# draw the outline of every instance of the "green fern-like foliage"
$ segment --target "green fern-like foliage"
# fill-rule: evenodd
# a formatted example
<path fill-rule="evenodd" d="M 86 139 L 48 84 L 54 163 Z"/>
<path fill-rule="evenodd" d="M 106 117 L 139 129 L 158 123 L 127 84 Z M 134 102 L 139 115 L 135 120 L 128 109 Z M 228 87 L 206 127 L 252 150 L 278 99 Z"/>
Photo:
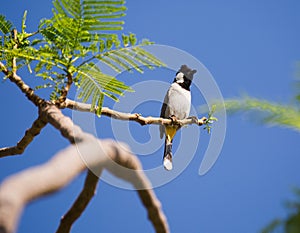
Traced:
<path fill-rule="evenodd" d="M 297 197 L 297 199 L 292 201 L 289 201 L 285 204 L 289 211 L 289 216 L 285 219 L 276 219 L 274 220 L 260 232 L 263 233 L 298 233 L 300 229 L 300 190 L 296 188 L 295 190 L 294 188 L 294 192 Z"/>
<path fill-rule="evenodd" d="M 22 29 L 18 33 L 18 38 L 13 38 L 11 32 L 13 25 L 2 16 L 0 18 L 0 29 L 3 35 L 0 46 L 1 55 L 1 59 L 8 68 L 12 66 L 11 61 L 13 57 L 17 58 L 17 69 L 27 65 L 30 72 L 34 72 L 38 76 L 42 77 L 47 83 L 36 88 L 53 87 L 52 100 L 58 100 L 64 93 L 64 88 L 70 84 L 70 77 L 72 82 L 76 84 L 80 91 L 79 97 L 85 102 L 90 100 L 92 104 L 92 109 L 97 109 L 97 113 L 100 114 L 104 96 L 111 98 L 117 102 L 119 96 L 126 90 L 130 90 L 130 88 L 116 78 L 103 73 L 96 64 L 99 62 L 105 64 L 118 73 L 125 71 L 130 71 L 135 70 L 139 72 L 143 72 L 143 68 L 147 67 L 151 69 L 155 67 L 164 66 L 164 63 L 145 50 L 144 46 L 153 44 L 147 40 L 143 40 L 138 43 L 135 34 L 131 33 L 128 34 L 122 33 L 124 23 L 121 19 L 125 14 L 126 9 L 124 0 L 53 0 L 53 17 L 49 19 L 44 19 L 41 21 L 37 32 L 29 33 L 25 32 L 26 26 L 26 11 L 22 21 Z"/>
<path fill-rule="evenodd" d="M 13 25 L 11 22 L 5 19 L 5 16 L 1 15 L 0 16 L 0 31 L 5 35 L 11 32 Z"/>
<path fill-rule="evenodd" d="M 225 105 L 226 109 L 229 113 L 244 112 L 254 112 L 256 117 L 262 120 L 263 123 L 285 127 L 299 131 L 300 131 L 300 109 L 295 105 L 284 105 L 254 98 L 246 97 L 245 98 L 228 100 L 225 101 Z"/>

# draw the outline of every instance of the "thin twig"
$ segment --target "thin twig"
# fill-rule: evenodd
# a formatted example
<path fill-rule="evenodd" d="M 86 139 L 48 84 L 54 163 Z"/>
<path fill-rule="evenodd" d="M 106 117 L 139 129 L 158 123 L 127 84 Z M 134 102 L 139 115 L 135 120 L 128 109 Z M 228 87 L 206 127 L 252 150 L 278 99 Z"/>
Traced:
<path fill-rule="evenodd" d="M 1 71 L 6 75 L 10 74 L 9 73 L 9 72 L 6 66 L 0 61 L 0 71 Z"/>
<path fill-rule="evenodd" d="M 28 38 L 38 34 L 39 32 L 40 34 L 40 30 L 37 30 L 37 31 L 30 33 L 26 34 L 26 37 L 25 35 L 24 39 L 28 39 Z"/>
<path fill-rule="evenodd" d="M 0 233 L 11 233 L 15 232 L 20 214 L 27 203 L 35 199 L 58 190 L 65 186 L 88 167 L 98 170 L 107 169 L 113 174 L 132 183 L 136 189 L 143 189 L 143 191 L 139 191 L 139 195 L 145 208 L 147 209 L 149 218 L 157 233 L 169 233 L 168 225 L 160 204 L 151 188 L 151 184 L 145 175 L 138 159 L 131 153 L 129 149 L 124 149 L 127 145 L 122 145 L 111 140 L 99 140 L 89 134 L 83 132 L 78 126 L 74 125 L 70 118 L 63 115 L 59 109 L 52 105 L 48 105 L 41 109 L 44 117 L 52 124 L 61 131 L 63 135 L 71 141 L 76 141 L 76 145 L 71 145 L 57 154 L 48 162 L 43 165 L 28 169 L 5 179 L 0 188 Z"/>
<path fill-rule="evenodd" d="M 0 186 L 0 233 L 15 233 L 19 217 L 24 207 L 31 201 L 58 190 L 65 186 L 84 170 L 91 168 L 98 170 L 107 169 L 113 174 L 132 183 L 134 187 L 138 190 L 140 199 L 147 210 L 149 218 L 157 233 L 168 233 L 169 231 L 167 220 L 161 208 L 161 205 L 151 188 L 151 184 L 143 172 L 142 167 L 139 161 L 126 147 L 110 140 L 98 140 L 93 136 L 82 131 L 78 126 L 74 125 L 71 119 L 63 115 L 57 107 L 34 94 L 33 90 L 13 71 L 11 75 L 1 62 L 0 66 L 3 73 L 8 72 L 8 78 L 15 83 L 31 102 L 38 106 L 40 111 L 39 115 L 44 121 L 51 124 L 60 131 L 62 135 L 66 138 L 73 144 L 55 155 L 51 160 L 43 165 L 31 168 L 6 178 Z M 118 112 L 111 112 L 108 108 L 106 115 L 117 118 Z M 82 213 L 76 208 L 74 208 L 75 213 L 69 213 L 75 216 Z M 139 122 L 139 115 L 133 113 L 135 121 Z M 160 124 L 165 123 L 163 119 L 159 119 Z M 141 118 L 144 123 L 148 119 Z"/>
<path fill-rule="evenodd" d="M 26 96 L 32 103 L 39 107 L 40 106 L 45 103 L 45 100 L 40 97 L 34 93 L 33 89 L 28 86 L 21 78 L 21 77 L 17 75 L 16 70 L 17 65 L 16 63 L 16 59 L 14 56 L 12 63 L 12 70 L 11 74 L 10 72 L 5 65 L 1 62 L 0 63 L 0 71 L 1 71 L 9 78 L 11 82 L 15 83 Z M 13 36 L 16 41 L 17 39 L 17 31 L 15 30 L 13 30 Z M 16 42 L 15 48 L 17 48 L 17 44 Z"/>
<path fill-rule="evenodd" d="M 99 179 L 95 174 L 90 171 L 88 171 L 85 181 L 84 186 L 80 194 L 72 206 L 68 211 L 61 219 L 60 224 L 56 232 L 57 233 L 63 233 L 70 232 L 71 228 L 73 224 L 81 215 L 85 210 L 90 201 L 93 197 L 95 194 L 97 186 Z M 99 175 L 101 174 L 96 174 Z"/>
<path fill-rule="evenodd" d="M 71 73 L 67 71 L 67 82 L 66 86 L 62 89 L 62 93 L 58 100 L 59 103 L 61 103 L 65 101 L 69 91 L 73 82 L 73 78 Z"/>
<path fill-rule="evenodd" d="M 35 105 L 39 107 L 40 106 L 45 103 L 45 100 L 38 96 L 39 95 L 34 94 L 34 90 L 27 85 L 21 78 L 21 77 L 16 74 L 17 73 L 12 73 L 14 74 L 8 76 L 11 82 L 15 83 L 31 102 Z"/>
<path fill-rule="evenodd" d="M 12 37 L 15 43 L 13 47 L 13 49 L 17 49 L 18 47 L 17 31 L 16 29 L 13 29 L 12 33 Z M 12 72 L 15 74 L 17 70 L 16 57 L 13 57 L 12 64 Z"/>
<path fill-rule="evenodd" d="M 183 120 L 178 120 L 175 122 L 170 119 L 161 118 L 148 116 L 149 117 L 144 117 L 137 113 L 125 113 L 113 110 L 106 107 L 101 108 L 101 115 L 104 115 L 115 119 L 127 121 L 133 121 L 137 122 L 142 125 L 154 124 L 159 125 L 165 125 L 178 124 L 182 126 L 185 125 L 192 124 L 196 124 L 200 126 L 204 124 L 208 118 L 204 117 L 198 119 L 195 117 L 188 118 Z M 67 100 L 59 107 L 64 108 L 68 108 L 84 112 L 92 112 L 96 113 L 97 109 L 91 110 L 91 105 L 89 104 L 77 102 L 69 99 L 65 99 Z"/>
<path fill-rule="evenodd" d="M 32 128 L 27 129 L 24 136 L 23 137 L 17 144 L 17 145 L 12 147 L 8 147 L 0 148 L 0 158 L 13 155 L 22 154 L 28 145 L 31 143 L 35 136 L 37 136 L 45 126 L 47 123 L 39 116 L 33 123 L 31 127 Z"/>

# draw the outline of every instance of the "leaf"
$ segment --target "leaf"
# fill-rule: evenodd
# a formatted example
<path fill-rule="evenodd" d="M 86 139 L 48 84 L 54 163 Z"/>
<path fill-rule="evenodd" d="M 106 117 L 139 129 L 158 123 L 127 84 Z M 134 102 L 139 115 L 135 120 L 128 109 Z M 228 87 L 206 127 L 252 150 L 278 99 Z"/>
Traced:
<path fill-rule="evenodd" d="M 104 40 L 100 40 L 99 50 L 101 54 L 103 52 L 105 48 L 105 44 Z"/>
<path fill-rule="evenodd" d="M 4 35 L 10 33 L 12 29 L 13 25 L 11 22 L 5 19 L 5 16 L 1 15 L 0 16 L 0 30 Z"/>
<path fill-rule="evenodd" d="M 40 25 L 41 32 L 45 37 L 48 43 L 54 46 L 60 50 L 66 59 L 75 55 L 77 58 L 81 57 L 85 57 L 90 53 L 102 52 L 106 49 L 111 50 L 114 44 L 116 48 L 121 44 L 117 36 L 110 31 L 122 30 L 124 22 L 116 19 L 122 17 L 126 9 L 124 1 L 96 1 L 86 0 L 82 1 L 78 0 L 55 0 L 53 3 L 54 7 L 53 12 L 53 18 L 49 20 L 43 20 Z M 78 59 L 71 59 L 72 62 Z M 84 48 L 90 48 L 86 51 Z"/>
<path fill-rule="evenodd" d="M 116 55 L 111 53 L 108 53 L 104 55 L 103 59 L 102 58 L 102 57 L 101 55 L 99 60 L 103 61 L 101 60 L 106 59 L 107 59 L 112 62 L 113 62 L 119 66 L 122 67 L 122 71 L 131 71 L 132 67 L 125 61 L 121 58 Z M 105 58 L 106 57 L 108 58 Z"/>
<path fill-rule="evenodd" d="M 129 45 L 129 36 L 128 35 L 122 34 L 122 38 L 123 46 L 126 47 Z"/>
<path fill-rule="evenodd" d="M 282 223 L 282 221 L 278 219 L 276 219 L 274 220 L 261 231 L 261 233 L 271 233 L 275 231 L 275 229 L 277 229 Z"/>
<path fill-rule="evenodd" d="M 103 39 L 99 41 L 100 46 L 99 50 L 104 53 L 93 56 L 97 59 L 107 65 L 114 70 L 119 73 L 126 71 L 130 72 L 134 69 L 141 73 L 143 72 L 142 67 L 146 66 L 147 68 L 152 69 L 155 67 L 161 67 L 166 65 L 150 53 L 140 47 L 145 45 L 143 43 L 133 46 L 131 45 L 127 47 L 120 47 L 118 43 L 119 39 L 116 36 L 111 39 L 107 40 L 106 45 Z M 133 39 L 133 33 L 131 37 Z M 123 41 L 125 36 L 123 35 Z M 126 38 L 130 39 L 130 36 Z M 129 43 L 135 43 L 133 41 Z"/>
<path fill-rule="evenodd" d="M 208 118 L 207 119 L 204 123 L 204 126 L 205 124 L 204 130 L 207 130 L 207 133 L 210 134 L 211 132 L 211 130 L 213 122 L 218 121 L 218 119 L 212 115 L 215 113 L 215 112 L 217 108 L 217 106 L 216 105 L 212 105 L 208 114 Z"/>
<path fill-rule="evenodd" d="M 135 34 L 131 33 L 129 35 L 129 41 L 131 46 L 132 46 L 136 45 L 137 39 Z"/>
<path fill-rule="evenodd" d="M 289 216 L 289 217 L 285 222 L 285 232 L 290 233 L 298 233 L 300 228 L 300 212 L 295 214 Z"/>
<path fill-rule="evenodd" d="M 47 51 L 43 48 L 42 50 L 36 50 L 32 48 L 27 48 L 29 49 L 15 49 L 11 50 L 3 49 L 1 52 L 4 54 L 10 55 L 26 61 L 37 61 L 54 66 L 60 69 L 64 70 L 64 66 L 66 66 L 66 63 L 62 60 L 55 58 L 56 54 L 52 51 L 51 50 Z"/>
<path fill-rule="evenodd" d="M 30 65 L 28 61 L 27 67 L 30 74 L 32 74 L 32 70 Z"/>
<path fill-rule="evenodd" d="M 219 120 L 215 117 L 210 116 L 212 117 L 208 118 L 211 119 L 208 121 L 215 122 L 213 121 L 217 121 Z"/>
<path fill-rule="evenodd" d="M 55 9 L 57 13 L 62 14 L 68 16 L 72 16 L 75 18 L 80 18 L 81 16 L 81 7 L 80 0 L 55 0 L 53 3 Z"/>
<path fill-rule="evenodd" d="M 139 54 L 138 54 L 131 50 L 123 50 L 122 52 L 128 56 L 129 58 L 130 59 L 135 60 L 140 63 L 139 67 L 144 66 L 148 67 L 146 68 L 152 69 L 154 68 L 153 64 L 149 63 L 149 61 Z"/>
<path fill-rule="evenodd" d="M 22 27 L 22 32 L 24 35 L 26 27 L 26 26 L 25 22 L 26 24 L 27 11 L 25 10 L 23 15 L 21 29 Z"/>
<path fill-rule="evenodd" d="M 155 66 L 164 66 L 165 64 L 145 50 L 140 47 L 152 43 L 145 39 L 141 43 L 137 43 L 137 39 L 135 33 L 124 34 L 119 36 L 114 31 L 122 30 L 124 23 L 121 18 L 125 15 L 126 8 L 124 0 L 53 0 L 53 16 L 49 19 L 44 19 L 40 22 L 38 32 L 30 33 L 26 33 L 26 21 L 27 11 L 24 12 L 21 27 L 23 33 L 19 33 L 18 42 L 20 46 L 14 49 L 10 33 L 13 26 L 4 16 L 0 16 L 0 31 L 5 35 L 0 38 L 0 55 L 7 67 L 12 66 L 12 61 L 15 56 L 18 68 L 26 65 L 35 72 L 35 76 L 39 76 L 51 83 L 36 87 L 37 89 L 47 87 L 53 88 L 50 98 L 55 99 L 59 98 L 66 83 L 66 73 L 73 75 L 73 83 L 80 89 L 79 96 L 83 102 L 91 101 L 93 110 L 96 110 L 96 114 L 100 116 L 102 103 L 105 95 L 117 102 L 119 96 L 123 95 L 125 90 L 131 91 L 130 87 L 110 75 L 103 74 L 99 68 L 94 64 L 95 60 L 103 63 L 119 73 L 126 70 L 131 71 L 134 69 L 142 73 L 145 66 L 151 69 Z"/>
<path fill-rule="evenodd" d="M 99 116 L 101 115 L 102 106 L 104 101 L 104 95 L 102 92 L 100 95 L 100 98 L 98 98 L 96 111 L 96 115 Z"/>
<path fill-rule="evenodd" d="M 36 86 L 34 89 L 34 90 L 38 90 L 48 88 L 53 87 L 53 85 L 49 83 L 47 83 L 45 84 Z"/>
<path fill-rule="evenodd" d="M 104 95 L 109 97 L 118 102 L 116 95 L 122 95 L 124 90 L 129 90 L 131 89 L 122 82 L 111 76 L 102 73 L 98 67 L 92 63 L 83 66 L 78 69 L 77 72 L 79 76 L 79 93 L 78 98 L 85 102 L 91 99 L 91 112 L 95 109 L 97 110 L 97 115 L 101 114 L 101 107 L 104 99 Z"/>
<path fill-rule="evenodd" d="M 239 99 L 227 100 L 225 103 L 226 110 L 230 113 L 242 112 L 249 113 L 251 112 L 254 113 L 254 117 L 260 120 L 262 123 L 286 127 L 299 131 L 300 131 L 300 113 L 298 107 L 293 105 L 285 105 L 274 103 L 268 101 L 249 97 Z"/>
<path fill-rule="evenodd" d="M 113 45 L 113 40 L 112 39 L 108 39 L 106 42 L 106 48 L 107 50 L 111 50 Z"/>
<path fill-rule="evenodd" d="M 125 50 L 121 50 L 117 51 L 114 51 L 113 54 L 117 57 L 123 60 L 123 62 L 128 63 L 131 68 L 132 70 L 132 68 L 136 70 L 141 73 L 143 73 L 143 71 L 140 67 L 142 66 L 137 62 L 137 59 L 132 59 L 132 57 L 129 57 L 126 53 L 122 52 Z"/>
<path fill-rule="evenodd" d="M 121 73 L 122 72 L 121 68 L 120 68 L 116 65 L 107 57 L 101 57 L 101 58 L 100 60 L 105 64 L 114 70 L 118 73 Z"/>
<path fill-rule="evenodd" d="M 31 41 L 31 46 L 33 46 L 37 45 L 42 42 L 44 41 L 41 39 L 35 39 Z"/>
<path fill-rule="evenodd" d="M 166 64 L 165 64 L 160 60 L 150 53 L 144 49 L 140 47 L 136 46 L 131 49 L 141 56 L 146 60 L 155 66 L 159 67 L 166 66 Z M 143 43 L 140 45 L 144 45 Z"/>

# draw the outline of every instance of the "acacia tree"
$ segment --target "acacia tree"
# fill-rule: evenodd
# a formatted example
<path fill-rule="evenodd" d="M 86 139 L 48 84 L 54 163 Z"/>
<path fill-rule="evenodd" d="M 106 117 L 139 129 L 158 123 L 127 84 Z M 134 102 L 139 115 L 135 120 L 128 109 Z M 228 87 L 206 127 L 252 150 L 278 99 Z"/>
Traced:
<path fill-rule="evenodd" d="M 26 148 L 48 123 L 53 126 L 72 144 L 53 156 L 51 160 L 42 165 L 28 169 L 5 179 L 0 187 L 0 233 L 11 233 L 16 231 L 18 219 L 22 210 L 27 203 L 42 196 L 56 191 L 65 186 L 80 173 L 90 167 L 96 168 L 94 172 L 88 171 L 82 191 L 71 207 L 63 217 L 56 232 L 70 232 L 72 225 L 85 209 L 94 194 L 102 170 L 106 169 L 120 178 L 132 183 L 136 189 L 143 204 L 147 210 L 149 218 L 156 232 L 169 232 L 166 218 L 147 178 L 144 174 L 139 160 L 125 146 L 110 140 L 101 140 L 83 131 L 61 112 L 61 109 L 68 108 L 79 111 L 86 111 L 119 119 L 136 121 L 142 125 L 149 124 L 174 124 L 171 120 L 151 117 L 143 117 L 139 114 L 121 113 L 102 106 L 105 97 L 115 100 L 126 90 L 131 90 L 128 86 L 114 77 L 102 72 L 96 64 L 100 62 L 105 64 L 117 72 L 135 70 L 142 72 L 142 67 L 155 68 L 165 64 L 146 51 L 142 46 L 153 44 L 146 39 L 139 43 L 133 33 L 120 35 L 112 31 L 121 31 L 124 22 L 119 19 L 124 16 L 126 8 L 123 0 L 82 0 L 53 0 L 53 18 L 42 20 L 35 32 L 26 32 L 26 11 L 23 16 L 21 29 L 17 30 L 5 16 L 0 15 L 0 71 L 4 74 L 6 79 L 14 83 L 30 102 L 36 106 L 38 113 L 38 117 L 19 142 L 15 146 L 0 148 L 0 157 L 22 154 Z M 26 84 L 25 79 L 17 74 L 22 68 L 35 75 L 43 78 L 44 84 L 40 86 L 32 87 Z M 68 98 L 69 90 L 73 84 L 79 89 L 79 98 L 83 102 L 76 102 Z M 191 118 L 174 123 L 181 124 L 190 124 L 195 123 L 199 125 L 210 123 L 206 118 L 199 119 Z M 53 89 L 49 99 L 45 99 L 38 95 L 36 90 L 45 87 Z M 111 160 L 128 169 L 124 170 L 114 169 Z"/>

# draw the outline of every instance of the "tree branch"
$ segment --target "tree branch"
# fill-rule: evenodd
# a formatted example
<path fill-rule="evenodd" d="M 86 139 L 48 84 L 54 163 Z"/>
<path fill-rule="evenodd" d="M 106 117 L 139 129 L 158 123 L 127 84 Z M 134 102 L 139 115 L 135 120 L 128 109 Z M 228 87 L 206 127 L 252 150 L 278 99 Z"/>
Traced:
<path fill-rule="evenodd" d="M 37 136 L 44 127 L 46 126 L 47 122 L 46 122 L 39 116 L 33 123 L 31 127 L 32 128 L 27 129 L 24 136 L 23 137 L 17 144 L 17 145 L 12 147 L 8 147 L 0 148 L 0 158 L 7 156 L 13 155 L 22 154 L 28 145 L 31 143 L 35 136 Z"/>
<path fill-rule="evenodd" d="M 28 38 L 38 34 L 40 33 L 40 30 L 37 30 L 37 31 L 30 33 L 27 34 L 24 38 L 24 39 L 28 39 Z"/>
<path fill-rule="evenodd" d="M 15 46 L 14 44 L 13 49 L 17 49 L 18 47 L 17 33 L 17 29 L 13 29 L 12 33 L 12 37 L 15 43 Z M 15 74 L 17 70 L 16 57 L 13 57 L 12 62 L 12 72 Z"/>
<path fill-rule="evenodd" d="M 56 233 L 63 233 L 70 232 L 71 228 L 73 224 L 81 215 L 86 208 L 96 191 L 97 185 L 99 178 L 95 174 L 90 171 L 88 171 L 85 181 L 83 189 L 78 197 L 72 206 L 68 211 L 61 219 L 61 221 Z"/>
<path fill-rule="evenodd" d="M 45 103 L 45 100 L 39 97 L 38 95 L 34 94 L 34 93 L 33 89 L 28 86 L 21 78 L 21 77 L 16 74 L 16 71 L 14 67 L 16 66 L 15 62 L 16 62 L 14 57 L 13 66 L 13 72 L 10 73 L 10 72 L 5 65 L 1 62 L 0 63 L 0 71 L 1 71 L 9 78 L 11 82 L 15 83 L 19 88 L 26 96 L 28 99 L 29 100 L 37 106 L 40 106 Z"/>
<path fill-rule="evenodd" d="M 9 73 L 9 72 L 4 64 L 0 61 L 0 71 L 1 71 L 6 75 L 10 74 Z"/>
<path fill-rule="evenodd" d="M 120 112 L 110 109 L 104 106 L 101 110 L 101 115 L 103 115 L 116 119 L 128 121 L 133 121 L 137 122 L 142 125 L 152 124 L 161 125 L 170 125 L 175 123 L 181 125 L 181 126 L 191 124 L 196 124 L 200 126 L 206 123 L 207 119 L 205 116 L 200 119 L 195 118 L 197 117 L 193 117 L 181 120 L 176 120 L 178 121 L 174 122 L 170 119 L 169 119 L 154 117 L 148 116 L 150 117 L 144 117 L 137 113 L 126 113 Z M 68 108 L 84 112 L 91 112 L 96 113 L 96 109 L 92 110 L 91 109 L 91 105 L 89 104 L 77 102 L 69 99 L 65 99 L 67 100 L 59 107 L 64 108 Z"/>
<path fill-rule="evenodd" d="M 129 168 L 134 167 L 137 169 L 141 169 L 138 159 L 126 150 L 120 148 L 119 144 L 112 141 L 97 141 L 102 144 L 99 151 L 99 146 L 89 142 L 79 143 L 82 145 L 71 146 L 55 155 L 50 161 L 43 165 L 28 169 L 6 179 L 0 187 L 0 233 L 11 233 L 15 232 L 18 219 L 25 205 L 29 202 L 37 198 L 56 191 L 67 185 L 72 180 L 87 167 L 82 159 L 83 154 L 88 160 L 88 164 L 100 169 L 105 167 L 110 162 L 110 158 L 115 161 L 125 162 L 119 165 Z M 148 211 L 149 218 L 157 232 L 165 233 L 169 232 L 166 219 L 161 209 L 160 203 L 157 199 L 152 190 L 149 182 L 142 171 L 127 169 L 127 172 L 123 173 L 121 178 L 132 182 L 135 187 L 146 189 L 138 191 L 143 204 Z M 116 170 L 108 169 L 119 177 L 120 173 Z M 82 147 L 79 152 L 77 146 Z"/>
<path fill-rule="evenodd" d="M 131 182 L 136 189 L 140 189 L 138 192 L 143 204 L 147 210 L 149 218 L 157 233 L 165 233 L 169 232 L 167 221 L 161 207 L 160 203 L 151 189 L 151 185 L 142 170 L 141 164 L 137 158 L 131 154 L 130 149 L 123 149 L 127 146 L 110 140 L 99 140 L 89 134 L 83 132 L 78 126 L 74 125 L 71 119 L 63 115 L 59 109 L 52 105 L 47 104 L 41 108 L 41 116 L 55 127 L 60 130 L 63 136 L 76 145 L 72 145 L 56 154 L 51 160 L 43 165 L 28 169 L 5 179 L 0 188 L 0 233 L 15 233 L 19 217 L 25 205 L 29 202 L 35 199 L 58 190 L 65 186 L 87 167 L 98 173 L 103 169 L 107 169 L 113 174 L 127 181 Z M 80 212 L 71 214 L 80 216 Z M 79 211 L 75 207 L 73 211 Z"/>
<path fill-rule="evenodd" d="M 47 102 L 35 94 L 33 90 L 17 75 L 13 67 L 11 74 L 1 62 L 0 67 L 3 73 L 7 75 L 10 80 L 15 83 L 31 102 L 38 106 L 40 111 L 39 116 L 45 125 L 48 122 L 60 131 L 62 135 L 75 145 L 70 146 L 56 154 L 51 160 L 43 165 L 31 168 L 7 178 L 0 186 L 0 233 L 15 233 L 18 220 L 23 209 L 28 202 L 58 190 L 65 186 L 87 167 L 93 170 L 101 171 L 106 168 L 113 174 L 131 183 L 138 191 L 139 196 L 148 213 L 148 216 L 157 233 L 169 233 L 168 224 L 160 203 L 151 189 L 151 185 L 147 178 L 143 172 L 142 167 L 139 161 L 130 151 L 126 146 L 109 140 L 101 141 L 89 134 L 83 132 L 78 126 L 74 125 L 71 119 L 64 116 L 57 107 Z M 67 229 L 71 229 L 72 224 L 81 215 L 91 198 L 94 191 L 94 187 L 86 186 L 74 204 L 66 215 L 64 223 Z M 138 121 L 141 124 L 174 124 L 171 120 L 166 119 L 149 117 L 145 118 L 137 114 L 127 114 L 114 111 L 107 108 L 103 108 L 103 114 L 117 119 Z M 186 119 L 187 122 L 178 122 L 184 124 L 194 121 L 193 119 Z M 87 198 L 83 196 L 87 193 L 91 194 Z M 95 180 L 92 181 L 95 187 Z M 199 120 L 196 123 L 200 125 Z"/>
<path fill-rule="evenodd" d="M 13 74 L 8 75 L 8 79 L 9 78 L 11 82 L 15 83 L 19 88 L 34 105 L 39 106 L 40 106 L 46 102 L 46 101 L 38 96 L 39 95 L 34 94 L 33 88 L 32 90 L 23 80 L 22 80 L 20 76 L 19 76 L 15 73 L 11 73 Z"/>
<path fill-rule="evenodd" d="M 71 73 L 68 70 L 67 72 L 67 82 L 66 86 L 62 89 L 62 93 L 58 100 L 58 103 L 61 103 L 65 101 L 69 91 L 73 82 L 73 78 Z"/>

